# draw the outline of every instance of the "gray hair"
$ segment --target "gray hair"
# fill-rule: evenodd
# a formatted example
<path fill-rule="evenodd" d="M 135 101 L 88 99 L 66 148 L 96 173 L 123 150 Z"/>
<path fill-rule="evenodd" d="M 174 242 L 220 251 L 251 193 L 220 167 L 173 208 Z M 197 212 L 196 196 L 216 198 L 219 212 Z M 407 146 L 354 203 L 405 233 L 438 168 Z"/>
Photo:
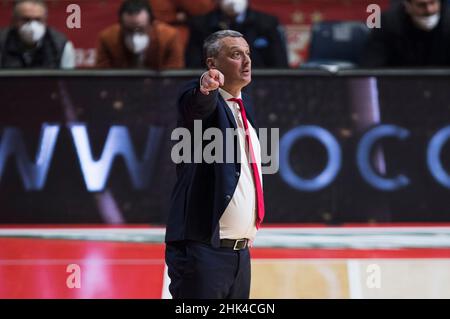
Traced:
<path fill-rule="evenodd" d="M 42 6 L 45 10 L 45 14 L 47 15 L 48 11 L 47 6 L 44 0 L 15 0 L 13 6 L 13 17 L 18 17 L 18 6 L 23 3 L 27 3 L 27 2 L 35 4 Z"/>
<path fill-rule="evenodd" d="M 232 37 L 236 38 L 243 37 L 243 35 L 239 32 L 231 30 L 222 30 L 211 34 L 205 39 L 203 47 L 203 51 L 205 59 L 211 57 L 217 57 L 221 49 L 222 45 L 220 40 L 226 37 Z"/>

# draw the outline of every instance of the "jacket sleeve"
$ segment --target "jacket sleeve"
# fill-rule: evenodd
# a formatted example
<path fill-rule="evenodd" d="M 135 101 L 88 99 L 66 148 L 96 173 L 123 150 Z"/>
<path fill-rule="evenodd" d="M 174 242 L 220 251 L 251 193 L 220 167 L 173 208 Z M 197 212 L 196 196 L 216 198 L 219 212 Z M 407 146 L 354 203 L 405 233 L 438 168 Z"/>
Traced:
<path fill-rule="evenodd" d="M 196 1 L 188 0 L 176 0 L 177 6 L 187 13 L 190 16 L 202 15 L 206 14 L 214 9 L 216 4 L 214 0 L 194 0 Z"/>
<path fill-rule="evenodd" d="M 5 44 L 8 31 L 8 29 L 7 28 L 3 29 L 0 28 L 0 68 L 2 68 L 3 67 L 2 63 L 3 57 L 2 59 L 3 48 Z"/>
<path fill-rule="evenodd" d="M 279 23 L 278 19 L 274 17 L 273 26 L 269 30 L 269 42 L 271 47 L 272 63 L 271 67 L 276 68 L 288 68 L 287 42 L 286 41 L 284 30 Z"/>
<path fill-rule="evenodd" d="M 204 95 L 200 90 L 199 80 L 195 80 L 188 83 L 183 87 L 179 96 L 178 102 L 178 106 L 180 118 L 181 122 L 186 126 L 190 126 L 191 123 L 195 120 L 202 120 L 208 118 L 216 109 L 218 101 L 218 90 L 210 91 L 210 95 Z"/>
<path fill-rule="evenodd" d="M 184 22 L 178 20 L 177 17 L 178 12 L 182 12 L 189 16 L 203 15 L 211 11 L 215 6 L 215 0 L 150 0 L 152 11 L 156 19 L 170 24 Z"/>
<path fill-rule="evenodd" d="M 111 58 L 104 40 L 103 37 L 99 37 L 96 53 L 96 58 L 95 67 L 98 68 L 112 68 Z"/>
<path fill-rule="evenodd" d="M 389 47 L 386 36 L 384 33 L 383 29 L 373 29 L 370 34 L 365 46 L 359 63 L 360 67 L 371 68 L 380 67 L 384 67 L 388 66 L 389 62 Z"/>
<path fill-rule="evenodd" d="M 208 25 L 208 20 L 205 15 L 204 16 L 196 17 L 190 19 L 189 25 L 190 35 L 187 46 L 185 54 L 186 64 L 187 68 L 200 68 L 204 67 L 203 62 L 203 43 L 205 36 L 204 30 L 210 31 L 208 26 L 201 29 L 201 25 L 202 26 Z"/>
<path fill-rule="evenodd" d="M 173 35 L 169 41 L 166 53 L 166 56 L 164 68 L 167 69 L 180 69 L 184 67 L 185 65 L 183 48 L 177 32 L 175 31 Z"/>

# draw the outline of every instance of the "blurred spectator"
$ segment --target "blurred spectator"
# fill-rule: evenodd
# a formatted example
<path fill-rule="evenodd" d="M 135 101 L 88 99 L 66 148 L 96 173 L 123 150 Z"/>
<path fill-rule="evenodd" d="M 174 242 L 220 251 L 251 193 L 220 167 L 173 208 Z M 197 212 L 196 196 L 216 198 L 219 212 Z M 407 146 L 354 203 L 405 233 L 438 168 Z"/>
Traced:
<path fill-rule="evenodd" d="M 380 29 L 373 29 L 370 35 L 361 60 L 361 67 L 427 67 L 450 66 L 450 14 L 446 5 L 439 0 L 406 0 L 401 3 L 394 5 L 392 9 L 382 14 Z"/>
<path fill-rule="evenodd" d="M 206 15 L 192 18 L 190 22 L 190 29 L 191 33 L 186 55 L 187 66 L 191 68 L 199 68 L 204 67 L 203 54 L 203 43 L 205 38 L 210 34 L 220 30 L 232 29 L 240 32 L 249 43 L 251 52 L 252 64 L 254 68 L 288 68 L 286 43 L 277 18 L 271 15 L 256 11 L 249 8 L 247 0 L 218 0 L 218 8 L 212 12 Z"/>
<path fill-rule="evenodd" d="M 189 28 L 187 23 L 190 18 L 194 16 L 203 15 L 208 13 L 214 9 L 216 4 L 214 0 L 150 0 L 150 2 L 155 19 L 165 22 L 173 26 L 177 29 L 182 47 L 184 53 L 189 37 Z"/>
<path fill-rule="evenodd" d="M 13 6 L 13 14 L 11 26 L 0 30 L 0 68 L 75 68 L 75 51 L 72 43 L 67 40 L 66 36 L 54 29 L 47 26 L 47 8 L 43 0 L 17 0 Z"/>
<path fill-rule="evenodd" d="M 127 0 L 123 2 L 119 11 L 119 18 L 120 24 L 113 25 L 104 30 L 100 33 L 97 51 L 96 66 L 100 68 L 147 68 L 156 70 L 182 68 L 184 64 L 183 52 L 176 29 L 163 22 L 154 21 L 151 8 L 147 0 Z"/>

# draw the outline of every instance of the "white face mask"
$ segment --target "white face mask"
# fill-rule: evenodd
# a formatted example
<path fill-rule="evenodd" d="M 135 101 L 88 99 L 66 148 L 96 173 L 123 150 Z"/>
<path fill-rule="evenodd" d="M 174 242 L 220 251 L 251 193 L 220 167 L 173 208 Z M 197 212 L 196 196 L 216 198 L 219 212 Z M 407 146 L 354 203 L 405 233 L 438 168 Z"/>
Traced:
<path fill-rule="evenodd" d="M 248 6 L 248 0 L 221 0 L 220 2 L 220 6 L 221 10 L 225 12 L 228 15 L 232 16 L 236 16 L 241 14 L 244 13 Z"/>
<path fill-rule="evenodd" d="M 428 31 L 429 31 L 435 28 L 439 22 L 440 18 L 440 13 L 436 13 L 436 14 L 424 17 L 414 16 L 412 18 L 416 25 L 423 30 Z"/>
<path fill-rule="evenodd" d="M 125 38 L 125 44 L 129 50 L 136 54 L 139 54 L 145 51 L 145 50 L 148 46 L 150 42 L 150 37 L 146 34 L 136 33 L 132 33 L 134 34 L 127 35 Z"/>
<path fill-rule="evenodd" d="M 46 26 L 42 23 L 37 21 L 31 21 L 21 26 L 18 30 L 19 35 L 24 42 L 28 44 L 35 44 L 41 40 L 45 34 L 46 30 Z"/>

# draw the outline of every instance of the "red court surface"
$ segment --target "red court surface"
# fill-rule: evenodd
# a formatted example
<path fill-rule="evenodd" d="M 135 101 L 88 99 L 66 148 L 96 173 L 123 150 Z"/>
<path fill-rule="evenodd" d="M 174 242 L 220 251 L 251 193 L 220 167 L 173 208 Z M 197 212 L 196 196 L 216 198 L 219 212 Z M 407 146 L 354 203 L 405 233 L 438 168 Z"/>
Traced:
<path fill-rule="evenodd" d="M 163 297 L 164 281 L 164 244 L 155 242 L 138 242 L 106 240 L 84 240 L 67 238 L 59 239 L 52 238 L 51 233 L 46 234 L 46 229 L 55 229 L 64 232 L 64 228 L 60 229 L 51 227 L 27 228 L 33 230 L 42 231 L 42 239 L 34 233 L 26 236 L 20 233 L 13 236 L 6 233 L 16 229 L 21 231 L 28 230 L 20 227 L 10 227 L 2 229 L 5 233 L 0 233 L 0 298 L 159 298 Z M 407 247 L 390 249 L 344 248 L 305 248 L 260 247 L 251 249 L 253 261 L 264 260 L 283 261 L 281 260 L 360 259 L 450 259 L 450 251 L 448 247 L 433 248 L 427 247 Z M 78 265 L 81 271 L 81 288 L 72 288 L 68 282 L 71 277 L 70 265 Z M 89 226 L 81 229 L 87 234 L 100 232 L 95 226 Z M 131 227 L 126 230 L 145 230 L 145 227 Z M 117 227 L 107 228 L 103 229 L 124 230 Z"/>

